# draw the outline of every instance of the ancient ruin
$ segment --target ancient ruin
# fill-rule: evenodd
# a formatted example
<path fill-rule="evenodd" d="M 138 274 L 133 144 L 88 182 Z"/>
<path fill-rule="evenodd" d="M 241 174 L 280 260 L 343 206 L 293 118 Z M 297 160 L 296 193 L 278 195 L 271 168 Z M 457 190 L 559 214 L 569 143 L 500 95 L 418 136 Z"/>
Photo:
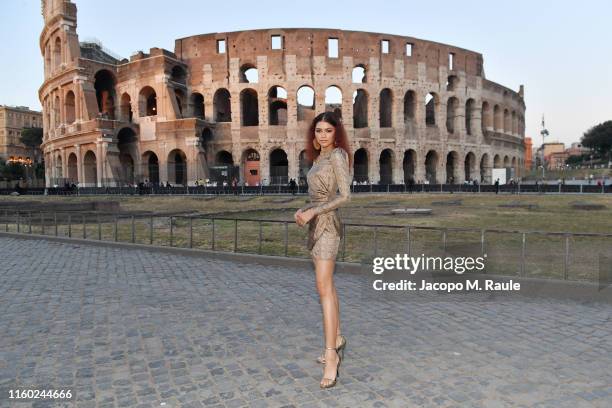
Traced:
<path fill-rule="evenodd" d="M 198 180 L 235 178 L 250 185 L 287 183 L 289 179 L 303 180 L 309 166 L 304 154 L 305 132 L 314 114 L 331 109 L 342 116 L 351 144 L 354 180 L 376 183 L 404 183 L 410 180 L 434 183 L 460 183 L 466 180 L 491 183 L 491 168 L 511 167 L 519 177 L 524 163 L 524 102 L 523 87 L 517 92 L 484 78 L 482 54 L 445 44 L 397 35 L 329 29 L 268 29 L 197 35 L 176 40 L 174 52 L 157 48 L 120 60 L 97 43 L 80 43 L 77 33 L 77 5 L 67 0 L 42 0 L 44 27 L 40 36 L 45 78 L 39 92 L 44 114 L 44 150 L 47 185 L 78 182 L 80 186 L 113 186 L 148 181 L 193 186 Z"/>

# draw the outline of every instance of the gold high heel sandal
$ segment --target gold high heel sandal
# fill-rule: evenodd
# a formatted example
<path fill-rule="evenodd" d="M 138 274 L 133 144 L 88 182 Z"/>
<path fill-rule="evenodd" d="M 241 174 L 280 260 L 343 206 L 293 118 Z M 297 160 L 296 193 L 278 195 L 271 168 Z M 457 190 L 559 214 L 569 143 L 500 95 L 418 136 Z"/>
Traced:
<path fill-rule="evenodd" d="M 324 385 L 320 382 L 320 386 L 323 390 L 324 389 L 330 388 L 335 386 L 340 375 L 339 369 L 341 364 L 342 358 L 335 347 L 329 347 L 325 349 L 335 350 L 337 354 L 338 358 L 337 369 L 336 377 L 332 379 L 333 378 L 329 378 L 323 377 L 323 380 L 328 380 L 332 382 L 329 382 Z"/>
<path fill-rule="evenodd" d="M 346 346 L 347 342 L 345 336 L 341 334 L 340 336 L 341 338 L 341 343 L 336 349 L 337 353 L 338 352 L 342 351 L 342 358 L 344 358 L 344 350 Z M 325 358 L 323 353 L 322 355 L 318 357 L 316 361 L 321 364 L 325 364 Z"/>

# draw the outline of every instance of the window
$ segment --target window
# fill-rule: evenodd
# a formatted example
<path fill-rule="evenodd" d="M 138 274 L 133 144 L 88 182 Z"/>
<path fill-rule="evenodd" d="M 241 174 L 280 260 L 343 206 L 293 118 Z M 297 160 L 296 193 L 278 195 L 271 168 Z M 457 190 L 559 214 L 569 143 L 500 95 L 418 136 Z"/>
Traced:
<path fill-rule="evenodd" d="M 273 50 L 277 50 L 282 49 L 282 37 L 279 35 L 272 35 L 271 38 L 271 46 Z"/>
<path fill-rule="evenodd" d="M 454 58 L 455 54 L 453 53 L 449 53 L 449 70 L 454 70 Z"/>
<path fill-rule="evenodd" d="M 413 44 L 411 43 L 406 43 L 406 56 L 412 57 L 413 48 Z"/>
<path fill-rule="evenodd" d="M 384 54 L 388 54 L 389 52 L 389 41 L 387 40 L 382 40 L 381 43 L 381 52 Z"/>
<path fill-rule="evenodd" d="M 217 40 L 217 53 L 220 54 L 224 54 L 226 51 L 226 43 L 224 39 L 221 39 Z"/>
<path fill-rule="evenodd" d="M 328 57 L 331 58 L 338 58 L 338 39 L 336 38 L 329 38 L 328 41 Z"/>

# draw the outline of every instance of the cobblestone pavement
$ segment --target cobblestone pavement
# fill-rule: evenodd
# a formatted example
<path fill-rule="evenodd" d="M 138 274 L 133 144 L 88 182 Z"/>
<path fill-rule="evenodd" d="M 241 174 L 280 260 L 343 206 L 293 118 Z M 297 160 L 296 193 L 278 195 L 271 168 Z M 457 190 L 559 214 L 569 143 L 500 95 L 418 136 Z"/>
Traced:
<path fill-rule="evenodd" d="M 612 307 L 608 305 L 545 300 L 452 302 L 448 301 L 400 301 L 363 294 L 367 279 L 362 275 L 337 273 L 336 280 L 341 303 L 343 331 L 349 340 L 338 386 L 328 390 L 319 390 L 322 368 L 314 360 L 322 348 L 320 310 L 312 269 L 304 267 L 284 268 L 138 250 L 8 238 L 0 238 L 0 388 L 23 386 L 72 387 L 76 392 L 76 402 L 58 404 L 24 402 L 9 404 L 5 394 L 0 406 L 159 407 L 510 407 L 612 407 Z"/>

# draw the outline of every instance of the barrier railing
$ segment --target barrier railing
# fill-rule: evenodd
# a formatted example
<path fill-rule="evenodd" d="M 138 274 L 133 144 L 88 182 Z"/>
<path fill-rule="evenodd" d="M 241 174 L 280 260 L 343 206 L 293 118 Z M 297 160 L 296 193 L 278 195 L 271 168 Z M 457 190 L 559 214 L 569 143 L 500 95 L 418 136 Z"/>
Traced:
<path fill-rule="evenodd" d="M 342 227 L 344 235 L 339 247 L 338 260 L 353 263 L 369 263 L 376 257 L 394 257 L 405 254 L 414 257 L 484 257 L 485 272 L 513 276 L 526 276 L 575 280 L 598 281 L 602 273 L 612 269 L 612 234 L 529 231 L 493 229 L 428 227 L 424 226 L 344 223 Z M 288 220 L 202 216 L 139 214 L 128 215 L 93 212 L 40 212 L 5 210 L 0 212 L 0 231 L 139 244 L 306 258 L 310 256 L 306 248 L 307 230 Z"/>
<path fill-rule="evenodd" d="M 167 187 L 91 187 L 69 188 L 43 188 L 21 189 L 20 194 L 37 195 L 142 195 L 230 195 L 234 194 L 241 195 L 302 194 L 307 194 L 307 186 L 297 186 L 293 189 L 286 185 L 271 185 L 269 186 L 239 186 L 235 187 L 227 186 L 213 187 L 209 186 Z M 351 192 L 356 193 L 491 193 L 510 193 L 514 194 L 535 193 L 554 193 L 558 194 L 567 193 L 581 194 L 592 193 L 612 193 L 612 184 L 599 186 L 595 185 L 539 185 L 531 184 L 509 185 L 500 185 L 498 190 L 494 185 L 435 184 L 421 184 L 415 185 L 393 184 L 383 185 L 374 184 L 370 185 L 351 185 Z M 0 195 L 7 195 L 13 193 L 15 189 L 0 189 Z"/>

